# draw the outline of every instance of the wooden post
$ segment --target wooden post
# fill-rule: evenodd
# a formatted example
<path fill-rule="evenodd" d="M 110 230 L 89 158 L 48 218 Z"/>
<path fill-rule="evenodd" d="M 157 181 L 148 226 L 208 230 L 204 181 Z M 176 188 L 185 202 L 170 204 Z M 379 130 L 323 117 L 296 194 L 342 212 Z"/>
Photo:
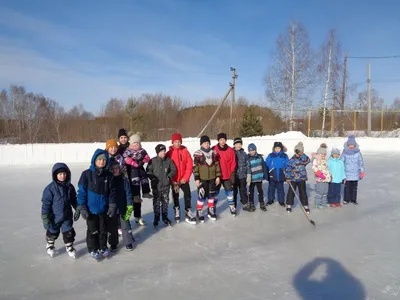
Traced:
<path fill-rule="evenodd" d="M 335 111 L 333 110 L 331 110 L 331 138 L 333 135 L 334 128 L 335 124 L 333 123 L 335 123 L 334 120 L 334 115 Z"/>
<path fill-rule="evenodd" d="M 232 67 L 231 68 L 232 74 L 231 93 L 231 99 L 230 114 L 229 133 L 229 138 L 233 138 L 232 124 L 233 122 L 233 110 L 235 99 L 235 81 L 238 76 L 236 74 L 236 69 Z"/>
<path fill-rule="evenodd" d="M 357 113 L 358 112 L 354 111 L 354 118 L 353 122 L 354 128 L 354 135 L 356 131 L 357 117 Z"/>
<path fill-rule="evenodd" d="M 310 137 L 311 123 L 311 110 L 309 110 L 308 113 L 308 137 Z"/>
<path fill-rule="evenodd" d="M 383 131 L 384 125 L 383 127 L 384 123 L 383 125 L 384 116 L 383 109 L 381 112 L 381 132 Z"/>

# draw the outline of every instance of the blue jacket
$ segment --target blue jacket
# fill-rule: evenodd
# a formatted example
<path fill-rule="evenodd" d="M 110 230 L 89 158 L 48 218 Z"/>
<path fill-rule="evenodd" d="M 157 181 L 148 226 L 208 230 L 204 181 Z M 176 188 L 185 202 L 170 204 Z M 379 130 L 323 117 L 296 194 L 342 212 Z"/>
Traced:
<path fill-rule="evenodd" d="M 305 154 L 301 155 L 303 156 L 297 157 L 295 155 L 288 161 L 287 166 L 284 173 L 287 180 L 294 182 L 308 181 L 306 166 L 310 163 L 310 161 L 309 157 Z"/>
<path fill-rule="evenodd" d="M 356 148 L 352 149 L 347 148 L 349 147 L 345 143 L 345 148 L 340 159 L 344 162 L 346 175 L 346 180 L 352 181 L 356 181 L 360 180 L 360 172 L 364 172 L 365 171 L 364 167 L 364 163 L 362 155 L 357 145 L 356 144 Z"/>
<path fill-rule="evenodd" d="M 113 179 L 116 191 L 116 198 L 117 212 L 122 216 L 124 215 L 126 211 L 126 207 L 129 205 L 133 205 L 131 186 L 128 178 L 122 174 L 118 176 L 114 176 Z"/>
<path fill-rule="evenodd" d="M 56 163 L 52 169 L 52 182 L 44 189 L 42 199 L 42 204 L 41 215 L 49 215 L 51 220 L 52 224 L 58 224 L 64 221 L 73 219 L 72 207 L 76 208 L 77 202 L 76 196 L 76 192 L 74 186 L 70 183 L 71 177 L 71 173 L 67 165 L 63 163 Z M 62 183 L 58 182 L 56 176 L 55 172 L 60 169 L 66 169 L 67 173 L 67 177 L 66 181 Z"/>
<path fill-rule="evenodd" d="M 77 198 L 78 205 L 86 205 L 90 213 L 98 215 L 105 213 L 108 208 L 108 204 L 116 203 L 116 191 L 113 179 L 113 175 L 108 171 L 108 162 L 106 167 L 100 170 L 95 168 L 95 163 L 96 157 L 104 153 L 109 161 L 109 155 L 105 150 L 97 149 L 94 154 L 91 160 L 91 164 L 90 168 L 82 172 L 81 176 L 78 183 L 78 200 Z"/>
<path fill-rule="evenodd" d="M 244 150 L 245 149 L 241 149 L 239 150 L 235 150 L 236 160 L 237 163 L 236 168 L 236 176 L 240 179 L 242 179 L 246 178 L 248 174 L 251 174 L 250 165 L 248 156 Z"/>
<path fill-rule="evenodd" d="M 266 164 L 265 164 L 263 156 L 257 153 L 254 156 L 248 155 L 250 166 L 251 174 L 252 178 L 252 182 L 261 182 L 264 180 L 268 180 L 268 173 Z"/>
<path fill-rule="evenodd" d="M 328 160 L 328 167 L 330 172 L 332 176 L 332 183 L 342 183 L 343 180 L 346 179 L 345 167 L 343 162 L 341 159 L 337 158 L 338 159 L 331 157 Z"/>
<path fill-rule="evenodd" d="M 285 181 L 285 178 L 284 171 L 286 168 L 289 159 L 287 155 L 284 151 L 282 151 L 278 153 L 277 152 L 273 152 L 269 154 L 266 160 L 266 164 L 268 168 L 269 172 L 269 177 L 270 181 L 281 181 L 281 182 Z"/>

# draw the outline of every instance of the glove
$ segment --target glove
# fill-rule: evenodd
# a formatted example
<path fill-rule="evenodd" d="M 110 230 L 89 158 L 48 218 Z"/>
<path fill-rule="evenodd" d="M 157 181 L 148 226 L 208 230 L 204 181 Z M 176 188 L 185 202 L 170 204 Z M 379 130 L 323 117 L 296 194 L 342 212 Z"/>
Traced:
<path fill-rule="evenodd" d="M 325 178 L 326 180 L 326 176 L 320 171 L 318 171 L 315 173 L 317 177 L 324 180 Z"/>
<path fill-rule="evenodd" d="M 198 191 L 199 198 L 202 199 L 205 197 L 205 191 L 204 187 L 200 187 Z"/>
<path fill-rule="evenodd" d="M 364 177 L 364 172 L 360 172 L 360 179 L 363 179 Z"/>
<path fill-rule="evenodd" d="M 87 220 L 88 216 L 89 218 L 89 213 L 86 206 L 84 205 L 79 205 L 77 208 L 80 213 L 80 214 L 84 220 Z"/>
<path fill-rule="evenodd" d="M 79 210 L 76 209 L 73 217 L 74 222 L 77 222 L 79 219 L 81 214 Z"/>
<path fill-rule="evenodd" d="M 248 186 L 249 185 L 250 185 L 252 181 L 252 177 L 251 174 L 247 174 L 246 182 Z"/>
<path fill-rule="evenodd" d="M 42 221 L 43 223 L 44 229 L 49 230 L 50 228 L 51 223 L 49 215 L 46 214 L 41 216 L 42 217 Z"/>
<path fill-rule="evenodd" d="M 236 178 L 235 173 L 232 173 L 230 179 L 232 185 L 235 185 Z"/>
<path fill-rule="evenodd" d="M 123 218 L 125 221 L 129 221 L 133 211 L 133 207 L 132 205 L 128 205 L 126 208 L 126 211 L 124 216 L 123 217 Z"/>
<path fill-rule="evenodd" d="M 107 213 L 108 217 L 112 218 L 115 215 L 116 211 L 116 204 L 109 204 L 108 210 Z"/>

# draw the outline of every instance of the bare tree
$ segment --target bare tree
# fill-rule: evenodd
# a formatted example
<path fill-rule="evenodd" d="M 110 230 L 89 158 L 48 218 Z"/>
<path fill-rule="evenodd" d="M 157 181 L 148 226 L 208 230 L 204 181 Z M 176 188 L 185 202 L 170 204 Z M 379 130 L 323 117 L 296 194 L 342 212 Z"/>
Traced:
<path fill-rule="evenodd" d="M 94 118 L 94 114 L 85 110 L 82 104 L 78 104 L 80 105 L 76 105 L 67 113 L 67 117 L 71 119 L 78 120 L 93 120 Z"/>
<path fill-rule="evenodd" d="M 55 133 L 57 142 L 60 143 L 62 142 L 61 133 L 60 129 L 62 121 L 65 119 L 66 115 L 65 109 L 57 102 L 53 100 L 52 100 L 47 99 L 47 104 L 48 118 Z"/>
<path fill-rule="evenodd" d="M 396 97 L 393 101 L 392 105 L 391 106 L 391 110 L 400 111 L 400 98 L 398 97 Z"/>
<path fill-rule="evenodd" d="M 289 117 L 289 130 L 293 130 L 294 111 L 299 108 L 303 109 L 311 104 L 308 97 L 315 81 L 313 54 L 310 45 L 308 35 L 305 28 L 300 22 L 292 21 L 284 34 L 279 36 L 277 40 L 277 48 L 274 56 L 275 62 L 270 68 L 265 79 L 266 95 L 271 105 L 286 112 Z"/>
<path fill-rule="evenodd" d="M 359 93 L 357 98 L 354 104 L 354 109 L 363 110 L 368 110 L 368 93 L 367 91 L 363 91 Z M 378 91 L 374 89 L 371 89 L 371 109 L 374 110 L 382 110 L 384 102 L 384 99 L 380 98 Z"/>
<path fill-rule="evenodd" d="M 113 118 L 123 117 L 125 113 L 125 109 L 126 105 L 125 101 L 120 99 L 115 98 L 111 98 L 107 103 L 102 109 L 102 116 L 106 117 Z"/>

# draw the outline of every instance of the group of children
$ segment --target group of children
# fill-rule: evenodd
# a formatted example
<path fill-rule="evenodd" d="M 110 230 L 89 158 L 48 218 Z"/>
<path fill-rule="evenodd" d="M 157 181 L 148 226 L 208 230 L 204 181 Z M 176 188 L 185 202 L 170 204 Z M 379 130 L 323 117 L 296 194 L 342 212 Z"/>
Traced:
<path fill-rule="evenodd" d="M 357 191 L 358 181 L 364 177 L 364 165 L 362 156 L 354 136 L 349 136 L 341 156 L 339 149 L 334 149 L 327 160 L 327 146 L 323 143 L 312 156 L 312 161 L 304 152 L 304 146 L 300 141 L 294 148 L 295 155 L 289 159 L 286 147 L 280 142 L 275 142 L 272 151 L 266 158 L 257 153 L 257 146 L 252 143 L 248 145 L 248 154 L 244 151 L 242 138 L 234 139 L 234 149 L 227 145 L 227 137 L 224 132 L 217 135 L 218 144 L 212 147 L 209 136 L 201 136 L 200 141 L 200 149 L 195 152 L 192 158 L 186 147 L 182 145 L 182 136 L 177 133 L 172 135 L 172 144 L 168 149 L 162 144 L 155 146 L 156 156 L 151 159 L 141 144 L 141 137 L 135 133 L 129 137 L 125 128 L 118 131 L 118 142 L 112 138 L 106 142 L 105 150 L 98 149 L 94 152 L 89 169 L 83 171 L 78 183 L 78 194 L 71 182 L 71 172 L 65 163 L 56 163 L 52 170 L 52 181 L 44 190 L 42 200 L 42 219 L 46 234 L 46 251 L 52 258 L 55 253 L 55 242 L 61 231 L 68 255 L 75 258 L 75 250 L 73 246 L 75 235 L 73 223 L 82 216 L 87 225 L 86 241 L 89 254 L 97 260 L 109 256 L 109 252 L 117 251 L 120 234 L 127 250 L 132 250 L 134 241 L 130 220 L 133 212 L 137 225 L 146 226 L 141 214 L 142 198 L 153 198 L 154 227 L 159 226 L 160 218 L 167 226 L 172 223 L 168 217 L 169 195 L 172 189 L 175 222 L 179 222 L 181 213 L 179 198 L 180 189 L 184 194 L 184 217 L 186 222 L 193 224 L 206 220 L 203 208 L 206 202 L 208 219 L 217 220 L 217 204 L 220 188 L 224 188 L 230 212 L 235 217 L 239 193 L 243 211 L 253 212 L 256 210 L 254 198 L 257 188 L 260 209 L 266 212 L 267 206 L 274 204 L 276 194 L 278 202 L 290 214 L 296 195 L 295 189 L 299 189 L 299 199 L 306 212 L 310 212 L 306 187 L 307 175 L 306 166 L 311 162 L 316 182 L 315 204 L 318 209 L 329 205 L 335 207 L 340 206 L 341 184 L 345 183 L 344 204 L 351 203 L 357 204 Z M 196 214 L 191 211 L 191 191 L 189 183 L 192 173 L 197 187 Z M 267 203 L 264 202 L 263 181 L 269 181 Z M 289 185 L 285 203 L 284 181 Z"/>

